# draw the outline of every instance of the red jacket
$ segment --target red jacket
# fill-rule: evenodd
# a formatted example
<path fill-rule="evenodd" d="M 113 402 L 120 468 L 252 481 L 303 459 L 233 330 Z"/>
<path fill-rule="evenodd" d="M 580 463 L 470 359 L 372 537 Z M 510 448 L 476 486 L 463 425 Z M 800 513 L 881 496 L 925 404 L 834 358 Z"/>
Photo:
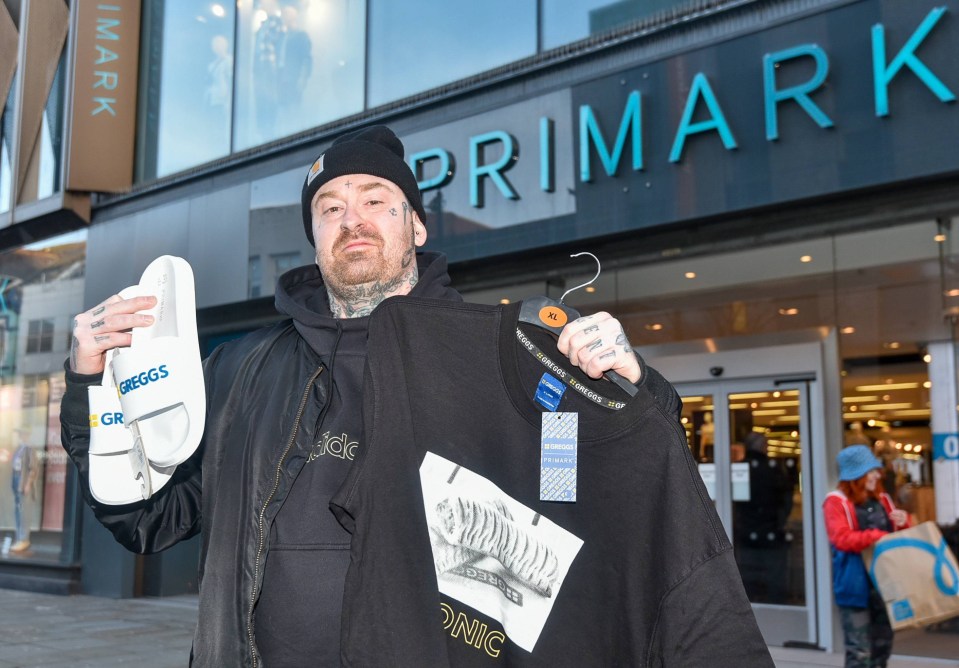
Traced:
<path fill-rule="evenodd" d="M 824 517 L 829 541 L 832 546 L 839 550 L 846 552 L 860 553 L 888 533 L 879 529 L 870 529 L 860 530 L 857 519 L 854 504 L 840 491 L 836 490 L 829 493 L 823 502 Z M 896 508 L 891 497 L 885 493 L 881 493 L 879 500 L 888 515 Z M 907 519 L 906 523 L 900 526 L 895 526 L 890 516 L 890 522 L 894 527 L 894 531 L 911 526 L 911 520 Z"/>

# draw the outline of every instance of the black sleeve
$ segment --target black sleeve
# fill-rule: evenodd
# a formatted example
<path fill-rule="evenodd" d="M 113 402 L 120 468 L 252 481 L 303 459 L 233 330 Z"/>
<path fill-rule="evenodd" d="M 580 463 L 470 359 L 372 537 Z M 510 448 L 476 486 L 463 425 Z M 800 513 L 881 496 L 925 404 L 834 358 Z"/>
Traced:
<path fill-rule="evenodd" d="M 681 420 L 682 401 L 672 384 L 663 377 L 658 371 L 647 365 L 644 359 L 636 353 L 641 369 L 641 377 L 636 386 L 645 386 L 665 413 L 670 416 L 674 417 L 677 422 Z"/>
<path fill-rule="evenodd" d="M 651 648 L 649 666 L 687 666 L 692 667 L 705 666 L 745 668 L 774 668 L 774 664 L 761 634 L 746 594 L 731 550 L 725 550 L 696 567 L 691 574 L 670 591 L 662 601 Z"/>
<path fill-rule="evenodd" d="M 100 523 L 110 531 L 121 545 L 136 553 L 151 553 L 160 551 L 197 534 L 200 528 L 201 470 L 200 464 L 204 447 L 202 442 L 192 457 L 178 466 L 171 480 L 150 499 L 133 504 L 117 505 L 102 504 L 94 499 L 89 489 L 89 446 L 90 442 L 88 388 L 101 381 L 102 375 L 85 375 L 72 372 L 66 362 L 65 367 L 66 390 L 61 401 L 61 443 L 77 469 L 83 497 Z"/>

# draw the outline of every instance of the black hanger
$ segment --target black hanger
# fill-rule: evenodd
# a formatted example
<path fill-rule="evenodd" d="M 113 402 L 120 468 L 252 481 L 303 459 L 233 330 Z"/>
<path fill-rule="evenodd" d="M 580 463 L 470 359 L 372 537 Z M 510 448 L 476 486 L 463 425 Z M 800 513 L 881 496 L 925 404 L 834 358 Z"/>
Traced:
<path fill-rule="evenodd" d="M 589 255 L 596 261 L 597 271 L 593 278 L 564 292 L 558 301 L 552 299 L 545 296 L 536 296 L 523 300 L 518 320 L 559 335 L 567 322 L 580 318 L 580 312 L 562 302 L 569 293 L 591 284 L 599 277 L 601 270 L 599 259 L 590 252 L 581 252 L 569 256 L 574 258 L 584 255 Z M 623 376 L 614 371 L 610 370 L 603 375 L 632 397 L 636 395 L 638 389 Z"/>

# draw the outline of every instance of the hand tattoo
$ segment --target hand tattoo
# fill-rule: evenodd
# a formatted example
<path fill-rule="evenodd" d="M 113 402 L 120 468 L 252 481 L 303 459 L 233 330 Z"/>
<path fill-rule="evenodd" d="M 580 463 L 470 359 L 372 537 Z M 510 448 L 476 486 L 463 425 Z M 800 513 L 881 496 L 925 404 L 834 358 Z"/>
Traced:
<path fill-rule="evenodd" d="M 71 364 L 71 368 L 76 371 L 77 365 L 77 353 L 79 345 L 79 341 L 75 335 L 72 339 L 71 351 L 70 356 Z"/>
<path fill-rule="evenodd" d="M 100 343 L 104 341 L 109 340 L 110 336 L 111 335 L 98 335 L 94 336 L 94 338 L 95 343 Z"/>
<path fill-rule="evenodd" d="M 94 322 L 90 325 L 91 329 L 96 329 L 103 326 L 105 324 L 105 320 L 101 319 Z"/>
<path fill-rule="evenodd" d="M 588 351 L 593 351 L 599 348 L 603 345 L 602 340 L 603 339 L 596 339 L 596 340 L 589 344 L 588 347 Z"/>
<path fill-rule="evenodd" d="M 92 312 L 92 316 L 97 316 L 104 312 L 106 307 L 105 306 L 101 306 L 97 308 Z"/>
<path fill-rule="evenodd" d="M 615 350 L 611 350 L 599 356 L 599 359 L 607 359 L 613 357 L 617 354 Z"/>
<path fill-rule="evenodd" d="M 597 325 L 591 325 L 587 327 L 583 330 L 583 334 L 587 334 L 599 331 L 599 326 Z"/>

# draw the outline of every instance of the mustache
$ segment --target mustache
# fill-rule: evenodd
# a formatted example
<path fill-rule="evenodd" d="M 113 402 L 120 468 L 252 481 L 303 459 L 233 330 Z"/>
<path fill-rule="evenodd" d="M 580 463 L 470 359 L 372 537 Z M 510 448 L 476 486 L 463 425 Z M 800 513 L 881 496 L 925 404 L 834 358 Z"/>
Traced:
<path fill-rule="evenodd" d="M 365 240 L 374 241 L 378 243 L 382 243 L 382 236 L 378 234 L 375 230 L 364 228 L 357 228 L 353 230 L 344 230 L 338 237 L 333 246 L 333 251 L 340 251 L 347 245 L 352 242 L 359 240 Z"/>

